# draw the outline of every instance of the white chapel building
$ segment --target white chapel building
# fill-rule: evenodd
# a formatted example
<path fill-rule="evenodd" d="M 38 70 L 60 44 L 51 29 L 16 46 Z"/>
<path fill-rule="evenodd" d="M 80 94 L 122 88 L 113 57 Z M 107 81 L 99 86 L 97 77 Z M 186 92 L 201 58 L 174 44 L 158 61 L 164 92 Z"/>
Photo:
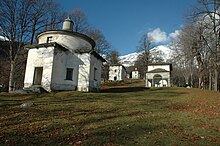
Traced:
<path fill-rule="evenodd" d="M 38 34 L 37 38 L 38 44 L 32 45 L 28 45 L 25 47 L 29 50 L 28 55 L 26 69 L 24 84 L 24 88 L 41 87 L 48 91 L 65 90 L 73 90 L 89 92 L 90 91 L 99 91 L 101 84 L 101 72 L 102 64 L 105 60 L 94 50 L 95 44 L 94 40 L 87 36 L 73 31 L 73 21 L 68 18 L 64 21 L 62 30 L 56 30 L 46 31 Z"/>
<path fill-rule="evenodd" d="M 132 76 L 132 79 L 140 79 L 140 77 L 138 69 L 135 67 L 133 71 L 131 72 Z"/>
<path fill-rule="evenodd" d="M 148 65 L 148 72 L 146 74 L 146 87 L 170 87 L 171 85 L 171 78 L 172 64 L 168 63 L 153 63 Z"/>
<path fill-rule="evenodd" d="M 125 80 L 126 76 L 126 70 L 124 66 L 122 65 L 113 65 L 109 66 L 109 80 L 112 81 L 121 81 Z"/>

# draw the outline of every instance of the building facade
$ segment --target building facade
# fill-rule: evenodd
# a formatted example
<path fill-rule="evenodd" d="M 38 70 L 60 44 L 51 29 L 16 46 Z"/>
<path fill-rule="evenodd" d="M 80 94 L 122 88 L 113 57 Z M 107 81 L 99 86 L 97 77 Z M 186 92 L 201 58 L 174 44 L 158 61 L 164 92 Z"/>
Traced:
<path fill-rule="evenodd" d="M 101 72 L 102 64 L 105 60 L 95 51 L 94 52 L 95 43 L 92 39 L 87 36 L 73 31 L 73 22 L 69 18 L 64 21 L 62 30 L 58 30 L 42 32 L 37 36 L 38 44 L 32 45 L 28 45 L 25 47 L 29 50 L 28 55 L 26 69 L 24 84 L 24 88 L 37 87 L 41 87 L 48 91 L 67 90 L 73 90 L 89 92 L 90 91 L 99 91 L 101 86 Z"/>
<path fill-rule="evenodd" d="M 140 77 L 139 72 L 137 68 L 133 68 L 135 69 L 132 71 L 132 79 L 140 79 Z"/>
<path fill-rule="evenodd" d="M 121 81 L 125 80 L 126 76 L 126 70 L 124 66 L 120 65 L 113 65 L 109 67 L 109 80 L 112 81 Z"/>
<path fill-rule="evenodd" d="M 149 64 L 148 67 L 148 72 L 146 74 L 146 87 L 170 87 L 171 85 L 171 78 L 172 64 L 168 63 L 155 63 L 153 64 Z"/>

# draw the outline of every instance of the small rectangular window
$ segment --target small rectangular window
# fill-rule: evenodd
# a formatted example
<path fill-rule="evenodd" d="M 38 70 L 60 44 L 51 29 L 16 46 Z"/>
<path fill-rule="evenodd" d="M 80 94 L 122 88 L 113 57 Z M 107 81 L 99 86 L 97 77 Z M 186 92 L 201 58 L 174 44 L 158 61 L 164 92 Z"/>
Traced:
<path fill-rule="evenodd" d="M 97 68 L 94 68 L 94 80 L 97 80 Z"/>
<path fill-rule="evenodd" d="M 52 41 L 52 36 L 48 37 L 47 38 L 47 43 L 51 43 Z"/>
<path fill-rule="evenodd" d="M 67 68 L 66 71 L 66 80 L 73 80 L 73 68 Z"/>

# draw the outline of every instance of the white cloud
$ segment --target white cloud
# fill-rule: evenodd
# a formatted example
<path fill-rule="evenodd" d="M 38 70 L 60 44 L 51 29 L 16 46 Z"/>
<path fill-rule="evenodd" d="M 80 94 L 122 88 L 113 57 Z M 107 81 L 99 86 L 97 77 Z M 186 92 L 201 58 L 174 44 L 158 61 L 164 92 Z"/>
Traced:
<path fill-rule="evenodd" d="M 180 30 L 175 30 L 174 32 L 169 34 L 169 39 L 176 40 L 180 34 Z"/>
<path fill-rule="evenodd" d="M 161 31 L 160 28 L 155 28 L 157 29 L 152 30 L 154 31 L 148 32 L 148 37 L 152 38 L 153 42 L 157 43 L 166 42 L 168 38 L 166 32 Z"/>
<path fill-rule="evenodd" d="M 181 32 L 181 30 L 175 30 L 174 32 L 167 34 L 167 33 L 163 31 L 162 32 L 160 28 L 155 28 L 157 29 L 154 29 L 147 33 L 148 37 L 152 39 L 152 42 L 157 44 L 162 43 L 169 43 L 173 41 L 177 40 Z"/>

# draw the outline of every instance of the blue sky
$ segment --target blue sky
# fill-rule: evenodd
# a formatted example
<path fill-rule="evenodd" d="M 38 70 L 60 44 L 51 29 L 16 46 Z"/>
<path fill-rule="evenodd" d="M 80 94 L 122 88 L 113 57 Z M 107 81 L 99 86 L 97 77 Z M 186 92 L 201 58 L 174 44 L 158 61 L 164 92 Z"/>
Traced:
<path fill-rule="evenodd" d="M 190 8 L 196 4 L 195 0 L 55 0 L 59 2 L 65 11 L 70 12 L 75 8 L 79 8 L 83 10 L 86 14 L 88 18 L 89 22 L 92 26 L 101 30 L 107 39 L 111 44 L 113 48 L 119 51 L 120 55 L 125 55 L 136 51 L 136 48 L 140 39 L 143 34 L 147 33 L 151 33 L 155 38 L 157 43 L 168 43 L 170 36 L 175 36 L 175 31 L 178 30 L 185 24 L 184 15 L 186 15 Z"/>

